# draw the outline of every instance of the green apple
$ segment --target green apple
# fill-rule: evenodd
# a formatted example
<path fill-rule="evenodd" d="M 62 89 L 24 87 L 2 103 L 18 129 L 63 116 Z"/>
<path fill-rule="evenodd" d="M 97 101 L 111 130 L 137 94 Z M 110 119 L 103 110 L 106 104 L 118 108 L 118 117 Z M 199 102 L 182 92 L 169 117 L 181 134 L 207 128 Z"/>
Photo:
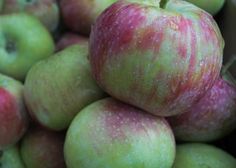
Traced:
<path fill-rule="evenodd" d="M 121 102 L 112 98 L 107 98 L 93 103 L 82 110 L 74 119 L 67 132 L 64 148 L 64 154 L 66 162 L 68 168 L 170 168 L 173 163 L 175 155 L 175 142 L 173 134 L 168 124 L 164 118 L 158 117 L 147 113 L 142 110 Z"/>
<path fill-rule="evenodd" d="M 235 168 L 236 166 L 236 159 L 232 156 L 224 151 L 220 149 L 210 145 L 198 143 L 188 143 L 190 144 L 186 144 L 178 145 L 176 151 L 176 156 L 174 164 L 172 168 Z"/>
<path fill-rule="evenodd" d="M 20 151 L 22 158 L 27 168 L 66 168 L 63 153 L 64 137 L 64 133 L 59 132 L 55 132 L 44 129 L 40 127 L 36 127 L 29 130 L 24 137 L 21 144 Z"/>
<path fill-rule="evenodd" d="M 26 131 L 28 127 L 28 117 L 23 98 L 23 84 L 18 81 L 7 76 L 0 74 L 0 150 L 5 149 L 20 140 L 20 139 Z"/>
<path fill-rule="evenodd" d="M 13 145 L 15 146 L 12 146 L 3 151 L 2 150 L 2 155 L 0 150 L 0 167 L 3 168 L 25 168 L 24 164 L 21 158 L 21 155 L 20 154 L 18 145 Z"/>
<path fill-rule="evenodd" d="M 56 0 L 6 0 L 3 6 L 2 13 L 7 14 L 21 12 L 26 12 L 33 15 L 39 19 L 47 28 L 49 30 L 52 32 L 57 28 L 59 21 L 59 7 Z"/>
<path fill-rule="evenodd" d="M 187 1 L 194 4 L 195 5 L 203 9 L 213 15 L 217 14 L 223 6 L 225 2 L 225 0 L 185 0 Z"/>
<path fill-rule="evenodd" d="M 8 75 L 20 80 L 24 80 L 26 74 L 32 65 L 38 61 L 47 57 L 51 55 L 54 51 L 54 43 L 52 38 L 50 34 L 40 21 L 34 17 L 27 14 L 21 13 L 16 14 L 2 15 L 0 17 L 0 72 Z"/>
<path fill-rule="evenodd" d="M 100 99 L 104 97 L 104 93 L 97 85 L 93 79 L 90 70 L 90 65 L 87 58 L 88 52 L 88 45 L 74 45 L 70 47 L 57 53 L 49 58 L 45 60 L 41 61 L 31 68 L 26 78 L 25 84 L 25 88 L 24 93 L 26 104 L 32 117 L 42 125 L 48 128 L 55 130 L 62 130 L 67 128 L 74 117 L 82 108 L 96 100 Z"/>

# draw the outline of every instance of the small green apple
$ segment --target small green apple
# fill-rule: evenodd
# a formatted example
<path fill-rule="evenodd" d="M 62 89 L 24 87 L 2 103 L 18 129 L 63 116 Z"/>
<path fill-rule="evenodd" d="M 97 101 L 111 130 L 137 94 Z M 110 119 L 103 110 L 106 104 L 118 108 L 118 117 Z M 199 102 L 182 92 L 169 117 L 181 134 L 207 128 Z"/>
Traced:
<path fill-rule="evenodd" d="M 48 128 L 55 130 L 62 130 L 67 128 L 74 117 L 82 108 L 96 100 L 100 99 L 104 97 L 104 92 L 98 87 L 96 83 L 93 79 L 90 70 L 90 65 L 87 58 L 88 52 L 88 45 L 74 45 L 59 52 L 47 59 L 39 62 L 31 68 L 26 78 L 25 85 L 24 95 L 27 106 L 32 117 L 42 125 Z"/>
<path fill-rule="evenodd" d="M 225 0 L 185 0 L 187 1 L 194 4 L 195 5 L 203 9 L 213 15 L 217 14 L 223 6 L 225 2 Z"/>
<path fill-rule="evenodd" d="M 38 61 L 47 57 L 51 55 L 54 51 L 54 43 L 52 38 L 50 34 L 40 21 L 34 17 L 27 14 L 21 13 L 16 14 L 2 15 L 0 17 L 0 72 L 8 75 L 20 80 L 24 80 L 26 74 L 32 65 Z"/>
<path fill-rule="evenodd" d="M 176 151 L 176 156 L 173 168 L 235 168 L 236 166 L 236 160 L 235 158 L 224 151 L 220 149 L 210 145 L 198 143 L 188 143 L 190 144 L 186 144 L 178 145 Z"/>
<path fill-rule="evenodd" d="M 3 168 L 25 168 L 24 164 L 21 158 L 21 155 L 20 154 L 18 145 L 13 145 L 15 146 L 12 146 L 3 151 L 2 150 L 2 154 L 0 150 L 0 167 Z"/>

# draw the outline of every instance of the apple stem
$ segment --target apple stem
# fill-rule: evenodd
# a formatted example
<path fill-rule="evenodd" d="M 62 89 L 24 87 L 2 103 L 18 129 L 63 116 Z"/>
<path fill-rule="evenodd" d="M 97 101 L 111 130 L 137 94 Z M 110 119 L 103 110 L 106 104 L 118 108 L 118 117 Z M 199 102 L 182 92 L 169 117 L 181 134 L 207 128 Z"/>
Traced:
<path fill-rule="evenodd" d="M 235 63 L 236 59 L 236 55 L 233 55 L 229 61 L 222 67 L 221 73 L 222 75 L 226 73 L 231 66 Z"/>
<path fill-rule="evenodd" d="M 166 6 L 169 0 L 160 0 L 160 8 L 165 9 Z"/>

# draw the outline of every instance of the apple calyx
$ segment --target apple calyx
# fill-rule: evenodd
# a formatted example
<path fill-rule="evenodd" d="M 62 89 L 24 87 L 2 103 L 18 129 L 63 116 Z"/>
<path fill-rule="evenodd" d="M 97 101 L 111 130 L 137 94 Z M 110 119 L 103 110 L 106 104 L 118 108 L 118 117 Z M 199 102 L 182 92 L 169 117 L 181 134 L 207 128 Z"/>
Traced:
<path fill-rule="evenodd" d="M 8 53 L 12 53 L 16 51 L 16 45 L 13 41 L 13 39 L 12 41 L 11 39 L 7 41 L 6 44 L 5 49 L 7 52 Z"/>

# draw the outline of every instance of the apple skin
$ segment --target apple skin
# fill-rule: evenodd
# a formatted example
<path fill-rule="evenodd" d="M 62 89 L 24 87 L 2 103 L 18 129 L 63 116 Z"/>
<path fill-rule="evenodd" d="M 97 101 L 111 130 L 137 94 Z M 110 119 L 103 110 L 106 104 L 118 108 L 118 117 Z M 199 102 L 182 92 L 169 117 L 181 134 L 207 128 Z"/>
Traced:
<path fill-rule="evenodd" d="M 23 85 L 19 82 L 11 78 L 4 75 L 0 74 L 0 126 L 0 137 L 4 137 L 5 138 L 0 138 L 0 150 L 6 149 L 8 147 L 16 143 L 23 135 L 26 131 L 28 127 L 28 117 L 23 98 Z"/>
<path fill-rule="evenodd" d="M 225 2 L 225 0 L 206 0 L 208 1 L 204 0 L 184 0 L 187 1 L 199 7 L 208 12 L 212 15 L 214 15 L 218 13 L 223 6 Z"/>
<path fill-rule="evenodd" d="M 65 50 L 59 52 L 47 59 L 39 62 L 34 65 L 30 70 L 26 78 L 25 84 L 24 95 L 26 104 L 32 117 L 43 126 L 53 130 L 62 130 L 67 128 L 76 114 L 83 108 L 94 101 L 103 98 L 105 95 L 103 91 L 98 87 L 96 83 L 93 79 L 91 73 L 89 62 L 87 58 L 88 52 L 88 46 L 84 45 L 79 45 L 77 44 L 65 49 Z"/>
<path fill-rule="evenodd" d="M 104 167 L 117 168 L 155 168 L 159 167 L 164 168 L 170 168 L 173 163 L 175 155 L 175 142 L 173 134 L 168 124 L 164 118 L 159 117 L 146 113 L 142 110 L 118 101 L 112 98 L 106 98 L 93 103 L 82 110 L 73 120 L 67 132 L 64 148 L 64 154 L 66 162 L 68 168 L 100 168 Z"/>
<path fill-rule="evenodd" d="M 212 87 L 215 81 L 219 75 L 222 63 L 222 56 L 224 45 L 224 41 L 216 23 L 208 13 L 187 2 L 171 0 L 165 5 L 165 9 L 159 8 L 157 2 L 145 1 L 134 3 L 134 0 L 122 0 L 114 4 L 105 10 L 98 18 L 92 30 L 90 38 L 90 52 L 89 57 L 94 78 L 102 89 L 112 96 L 120 100 L 138 107 L 153 114 L 161 116 L 170 116 L 182 113 L 186 111 L 202 97 L 208 89 Z"/>
<path fill-rule="evenodd" d="M 64 137 L 64 133 L 50 131 L 42 128 L 37 127 L 32 129 L 26 134 L 22 140 L 22 142 L 20 150 L 22 157 L 23 160 L 27 168 L 66 168 L 63 153 Z"/>
<path fill-rule="evenodd" d="M 34 17 L 27 14 L 21 13 L 16 14 L 2 15 L 0 17 L 0 72 L 7 75 L 23 81 L 28 71 L 34 63 L 47 57 L 51 55 L 54 51 L 54 43 L 52 38 L 50 34 L 47 30 L 42 24 L 41 22 Z"/>
<path fill-rule="evenodd" d="M 63 21 L 68 28 L 75 32 L 78 32 L 84 35 L 89 35 L 90 33 L 92 24 L 93 24 L 102 11 L 113 3 L 117 1 L 118 0 L 60 0 L 60 5 Z"/>
<path fill-rule="evenodd" d="M 88 45 L 88 41 L 89 39 L 85 37 L 75 34 L 75 33 L 68 32 L 64 34 L 63 34 L 59 40 L 58 41 L 56 45 L 57 52 L 58 51 L 60 51 L 74 44 L 81 44 Z"/>
<path fill-rule="evenodd" d="M 2 12 L 3 14 L 7 14 L 19 12 L 26 12 L 36 17 L 46 26 L 49 31 L 54 32 L 57 27 L 59 23 L 59 6 L 56 0 L 25 0 L 21 1 L 17 0 L 6 0 L 4 3 Z"/>
<path fill-rule="evenodd" d="M 20 154 L 18 145 L 13 145 L 15 146 L 12 146 L 2 151 L 2 155 L 0 150 L 0 167 L 3 168 L 25 168 L 25 166 L 23 162 Z"/>
<path fill-rule="evenodd" d="M 211 89 L 207 91 L 205 95 L 198 102 L 198 103 L 192 106 L 191 110 L 185 113 L 175 116 L 168 118 L 168 120 L 171 126 L 177 140 L 199 142 L 204 142 L 216 140 L 223 137 L 231 132 L 236 129 L 236 86 L 231 81 L 230 83 L 226 80 L 220 77 L 215 83 Z"/>
<path fill-rule="evenodd" d="M 235 168 L 236 163 L 236 159 L 232 156 L 219 148 L 218 148 L 214 146 L 201 143 L 191 143 L 187 144 L 177 145 L 176 152 L 176 156 L 174 164 L 172 168 Z"/>

